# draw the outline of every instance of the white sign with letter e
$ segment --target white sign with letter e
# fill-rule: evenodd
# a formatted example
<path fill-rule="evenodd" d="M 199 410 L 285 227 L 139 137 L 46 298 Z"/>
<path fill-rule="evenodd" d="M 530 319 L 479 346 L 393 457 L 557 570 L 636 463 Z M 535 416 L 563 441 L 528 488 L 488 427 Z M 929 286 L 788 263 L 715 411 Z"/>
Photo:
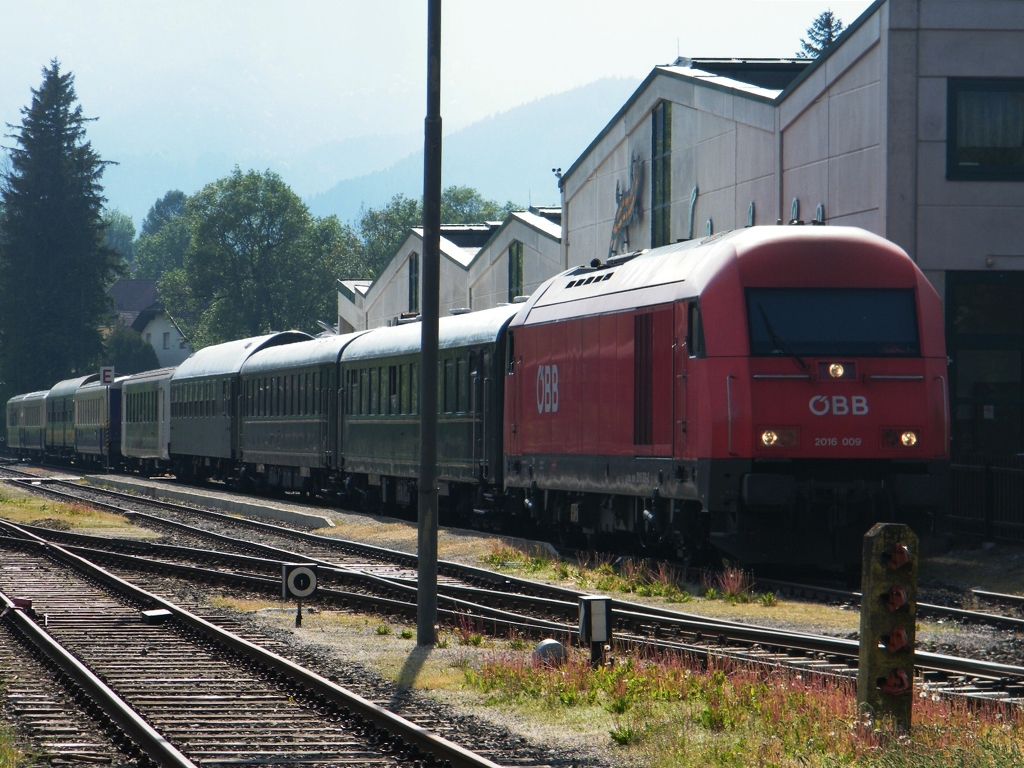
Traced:
<path fill-rule="evenodd" d="M 103 385 L 110 385 L 114 383 L 115 379 L 115 371 L 114 366 L 102 366 L 100 370 L 100 383 Z"/>

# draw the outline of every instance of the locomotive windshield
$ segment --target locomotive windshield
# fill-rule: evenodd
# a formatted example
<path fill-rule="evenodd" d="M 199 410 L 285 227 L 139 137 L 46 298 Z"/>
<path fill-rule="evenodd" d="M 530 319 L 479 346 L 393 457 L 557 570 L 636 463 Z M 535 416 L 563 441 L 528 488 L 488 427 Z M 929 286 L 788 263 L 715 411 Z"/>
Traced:
<path fill-rule="evenodd" d="M 794 356 L 920 356 L 920 349 L 914 291 L 909 289 L 768 288 L 748 288 L 746 294 L 751 356 L 789 355 Z"/>

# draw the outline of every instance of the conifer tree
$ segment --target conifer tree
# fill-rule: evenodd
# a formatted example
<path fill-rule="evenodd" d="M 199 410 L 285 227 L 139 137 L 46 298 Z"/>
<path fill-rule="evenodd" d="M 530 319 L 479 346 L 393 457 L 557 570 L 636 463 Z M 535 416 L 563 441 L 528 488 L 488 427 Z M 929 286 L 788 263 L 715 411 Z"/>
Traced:
<path fill-rule="evenodd" d="M 8 125 L 16 145 L 10 148 L 10 163 L 0 176 L 0 313 L 0 397 L 49 387 L 61 379 L 93 372 L 103 354 L 103 341 L 99 326 L 107 324 L 112 311 L 105 289 L 118 269 L 118 255 L 104 243 L 101 178 L 106 164 L 86 139 L 86 122 L 74 90 L 74 75 L 62 72 L 56 59 L 44 70 L 41 87 L 32 90 L 31 106 L 22 109 L 22 125 Z"/>
<path fill-rule="evenodd" d="M 807 30 L 808 39 L 800 39 L 801 50 L 795 54 L 800 58 L 817 58 L 832 45 L 844 29 L 844 24 L 831 10 L 827 10 L 818 16 Z"/>

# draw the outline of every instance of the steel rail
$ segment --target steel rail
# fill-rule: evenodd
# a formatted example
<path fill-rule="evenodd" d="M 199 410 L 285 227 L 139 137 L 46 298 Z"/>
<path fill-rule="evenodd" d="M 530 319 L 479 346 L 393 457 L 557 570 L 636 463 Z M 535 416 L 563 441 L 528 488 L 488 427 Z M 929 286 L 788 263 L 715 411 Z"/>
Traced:
<path fill-rule="evenodd" d="M 613 599 L 612 607 L 618 626 L 638 625 L 644 623 L 664 629 L 675 626 L 678 631 L 711 636 L 716 635 L 736 641 L 770 645 L 815 653 L 857 655 L 857 641 L 798 633 L 787 634 L 793 642 L 786 641 L 787 633 L 743 623 L 711 620 L 695 615 Z M 1024 667 L 981 661 L 925 652 L 918 652 L 919 667 L 945 674 L 971 675 L 996 680 L 1024 680 Z M 277 533 L 297 534 L 296 538 L 324 543 L 336 542 L 337 540 L 255 521 L 245 521 Z M 578 601 L 581 592 L 550 585 L 540 585 L 546 593 L 556 595 L 564 601 Z M 536 583 L 468 567 L 472 571 L 479 571 L 489 576 L 492 583 L 499 581 L 507 585 L 520 583 L 532 587 Z M 203 516 L 225 518 L 231 522 L 239 522 L 238 518 L 202 511 Z M 947 614 L 960 609 L 930 606 Z M 857 593 L 831 590 L 835 594 L 847 597 Z M 454 570 L 463 569 L 462 565 L 451 563 Z M 416 556 L 403 553 L 397 553 L 414 560 Z M 372 546 L 375 551 L 390 552 Z M 574 628 L 570 631 L 574 637 L 578 630 Z M 391 579 L 391 583 L 398 584 L 401 580 Z"/>
<path fill-rule="evenodd" d="M 164 768 L 199 768 L 179 751 L 98 677 L 35 622 L 4 593 L 0 591 L 0 604 L 3 608 L 0 618 L 12 623 L 18 632 L 82 689 L 96 705 L 112 721 L 153 761 Z"/>
<path fill-rule="evenodd" d="M 122 492 L 91 485 L 86 490 L 144 505 L 151 505 L 229 524 L 258 530 L 266 533 L 319 545 L 340 551 L 395 564 L 414 570 L 418 567 L 417 555 L 349 540 L 315 534 L 261 521 L 236 517 L 218 512 L 196 508 L 160 499 L 143 498 Z M 449 577 L 501 587 L 516 586 L 521 593 L 536 596 L 544 596 L 557 600 L 571 599 L 574 603 L 583 593 L 449 561 L 439 561 L 439 573 Z M 59 479 L 40 485 L 29 485 L 19 481 L 9 481 L 34 492 L 61 494 L 46 486 L 59 485 L 82 492 L 84 486 Z M 125 516 L 146 514 L 101 501 L 85 500 L 73 494 L 62 494 Z M 177 521 L 166 521 L 168 525 L 187 526 Z M 154 520 L 165 520 L 151 515 Z M 209 532 L 210 536 L 220 535 Z M 239 542 L 228 537 L 229 541 Z"/>
<path fill-rule="evenodd" d="M 439 760 L 449 762 L 453 768 L 498 768 L 497 764 L 441 737 L 376 705 L 355 693 L 272 652 L 229 632 L 177 605 L 121 579 L 95 564 L 65 548 L 29 534 L 29 538 L 18 543 L 33 542 L 52 558 L 94 579 L 126 597 L 148 606 L 169 611 L 183 626 L 207 637 L 233 652 L 291 679 L 312 694 L 345 709 L 378 728 L 400 738 L 406 743 Z"/>
<path fill-rule="evenodd" d="M 980 624 L 1006 629 L 1024 630 L 1024 619 L 1016 617 L 971 610 L 922 602 L 917 602 L 917 611 L 919 616 L 950 618 L 966 623 Z M 859 605 L 862 598 L 861 592 L 806 585 L 785 581 L 761 580 L 763 585 L 774 585 L 792 594 L 797 593 L 810 596 L 823 595 Z M 994 601 L 1024 604 L 1024 597 L 1014 600 L 1012 596 L 978 590 L 971 590 L 976 596 Z"/>

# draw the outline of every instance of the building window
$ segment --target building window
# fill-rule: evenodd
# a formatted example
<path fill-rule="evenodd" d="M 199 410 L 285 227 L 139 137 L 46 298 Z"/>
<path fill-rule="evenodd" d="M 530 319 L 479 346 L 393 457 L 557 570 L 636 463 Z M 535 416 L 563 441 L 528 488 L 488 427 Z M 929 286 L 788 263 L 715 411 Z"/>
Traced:
<path fill-rule="evenodd" d="M 146 333 L 145 336 L 145 340 L 147 344 L 151 344 L 152 342 L 152 334 L 150 333 Z"/>
<path fill-rule="evenodd" d="M 523 283 L 523 245 L 519 240 L 514 240 L 509 244 L 508 255 L 508 301 L 513 302 L 517 296 L 523 295 L 524 288 Z"/>
<path fill-rule="evenodd" d="M 651 246 L 656 247 L 669 244 L 671 240 L 670 216 L 671 208 L 671 102 L 660 101 L 652 111 L 651 212 Z"/>
<path fill-rule="evenodd" d="M 408 286 L 409 302 L 409 312 L 419 312 L 420 308 L 420 279 L 419 254 L 414 252 L 410 254 L 408 262 L 409 272 L 409 282 Z"/>
<path fill-rule="evenodd" d="M 953 451 L 960 454 L 1017 455 L 1024 451 L 1024 276 L 1023 272 L 987 270 L 983 271 L 947 271 L 946 276 L 947 349 L 951 360 L 949 384 Z"/>
<path fill-rule="evenodd" d="M 948 79 L 947 167 L 947 180 L 1024 180 L 1024 79 L 952 79 Z"/>
<path fill-rule="evenodd" d="M 163 349 L 166 350 L 170 349 L 170 332 L 163 332 Z"/>

